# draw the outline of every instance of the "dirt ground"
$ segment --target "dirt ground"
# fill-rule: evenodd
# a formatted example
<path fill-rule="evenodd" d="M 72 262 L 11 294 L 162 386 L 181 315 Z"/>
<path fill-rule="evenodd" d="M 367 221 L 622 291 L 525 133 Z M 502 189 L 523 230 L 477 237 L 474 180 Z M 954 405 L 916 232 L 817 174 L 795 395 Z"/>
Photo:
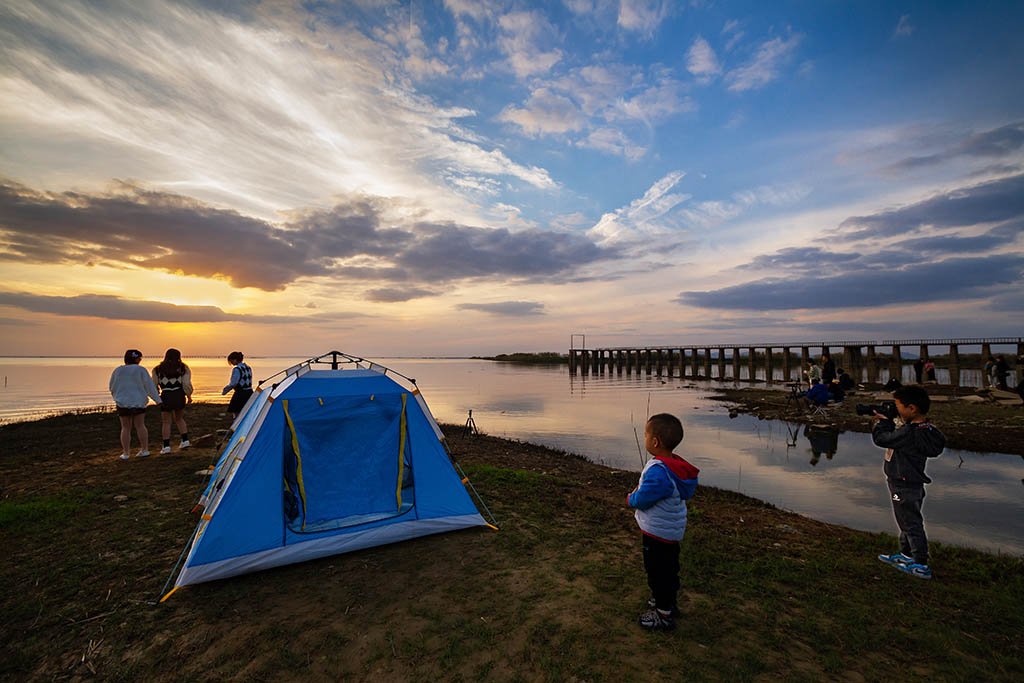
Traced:
<path fill-rule="evenodd" d="M 933 584 L 906 577 L 873 559 L 896 548 L 894 538 L 812 521 L 733 493 L 702 486 L 690 504 L 690 522 L 681 552 L 680 627 L 673 633 L 645 634 L 635 622 L 648 596 L 636 526 L 624 499 L 638 475 L 592 464 L 580 457 L 525 443 L 484 436 L 463 436 L 461 427 L 444 427 L 453 452 L 501 527 L 497 532 L 482 527 L 394 544 L 183 588 L 162 604 L 153 604 L 197 521 L 190 509 L 205 479 L 200 473 L 215 458 L 216 431 L 228 425 L 221 406 L 196 404 L 187 413 L 196 448 L 146 459 L 118 460 L 116 417 L 108 413 L 69 415 L 0 427 L 0 548 L 0 679 L 261 680 L 649 680 L 653 677 L 695 680 L 875 680 L 888 677 L 907 652 L 927 652 L 904 678 L 1019 680 L 1024 674 L 1023 616 L 1024 576 L 1020 560 L 936 544 Z M 153 444 L 159 432 L 155 413 L 148 416 Z"/>
<path fill-rule="evenodd" d="M 997 394 L 989 390 L 973 390 L 940 385 L 928 385 L 927 389 L 932 400 L 929 418 L 946 435 L 948 448 L 980 452 L 991 452 L 1024 455 L 1024 405 L 1014 393 Z M 773 419 L 831 427 L 845 431 L 870 432 L 874 420 L 856 414 L 855 408 L 858 403 L 876 405 L 884 400 L 891 400 L 891 394 L 878 385 L 862 388 L 848 394 L 842 403 L 829 407 L 825 416 L 808 414 L 805 401 L 798 402 L 790 400 L 789 391 L 783 384 L 769 388 L 763 386 L 732 389 L 712 389 L 707 397 L 730 404 L 730 414 L 747 413 L 765 419 Z"/>

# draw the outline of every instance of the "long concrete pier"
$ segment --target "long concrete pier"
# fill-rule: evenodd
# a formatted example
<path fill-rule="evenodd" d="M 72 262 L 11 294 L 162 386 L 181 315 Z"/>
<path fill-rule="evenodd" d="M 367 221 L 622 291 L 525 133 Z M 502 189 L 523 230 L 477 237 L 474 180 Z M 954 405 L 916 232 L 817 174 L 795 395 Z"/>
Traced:
<path fill-rule="evenodd" d="M 1016 345 L 1016 356 L 1024 355 L 1024 336 L 1012 337 L 881 340 L 883 341 L 843 340 L 804 342 L 777 342 L 714 344 L 680 344 L 640 347 L 570 348 L 569 353 L 570 373 L 599 374 L 609 372 L 652 375 L 696 379 L 774 382 L 773 370 L 781 366 L 783 382 L 799 381 L 814 351 L 820 351 L 819 356 L 839 351 L 842 355 L 842 367 L 856 381 L 877 382 L 882 368 L 887 368 L 889 377 L 900 377 L 903 363 L 901 349 L 905 347 L 918 347 L 920 357 L 927 362 L 932 347 L 948 347 L 950 384 L 960 386 L 960 346 L 980 346 L 982 358 L 990 357 L 993 345 Z M 763 370 L 763 380 L 757 377 L 758 370 Z M 795 361 L 799 352 L 799 366 Z"/>

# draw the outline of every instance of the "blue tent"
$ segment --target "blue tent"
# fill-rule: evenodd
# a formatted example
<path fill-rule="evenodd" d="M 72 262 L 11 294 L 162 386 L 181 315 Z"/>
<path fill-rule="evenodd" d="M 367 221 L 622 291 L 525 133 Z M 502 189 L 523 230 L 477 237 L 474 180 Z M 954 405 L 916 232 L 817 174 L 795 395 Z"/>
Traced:
<path fill-rule="evenodd" d="M 331 352 L 331 369 L 314 369 L 325 357 L 314 358 L 288 369 L 280 382 L 264 388 L 265 379 L 237 418 L 200 501 L 205 510 L 186 550 L 187 556 L 174 588 L 440 532 L 486 524 L 467 491 L 468 482 L 448 452 L 443 436 L 413 380 L 409 390 L 387 375 L 390 370 L 338 352 Z M 338 368 L 348 362 L 352 369 Z"/>

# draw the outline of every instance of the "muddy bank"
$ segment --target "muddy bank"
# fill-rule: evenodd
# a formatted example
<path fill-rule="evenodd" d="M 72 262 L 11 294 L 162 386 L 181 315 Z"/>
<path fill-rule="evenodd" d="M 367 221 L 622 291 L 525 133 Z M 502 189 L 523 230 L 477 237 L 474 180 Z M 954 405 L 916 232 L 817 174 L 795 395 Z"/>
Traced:
<path fill-rule="evenodd" d="M 932 399 L 930 418 L 946 435 L 948 448 L 982 452 L 999 452 L 1024 456 L 1024 409 L 1019 398 L 1012 394 L 938 385 L 926 387 Z M 732 414 L 747 413 L 766 419 L 777 419 L 789 422 L 825 426 L 845 431 L 871 432 L 872 419 L 856 415 L 855 407 L 857 403 L 874 404 L 891 399 L 891 394 L 878 385 L 851 392 L 841 404 L 829 407 L 826 416 L 810 416 L 803 405 L 789 400 L 789 390 L 784 387 L 768 388 L 763 386 L 753 387 L 712 389 L 708 398 L 729 403 Z"/>

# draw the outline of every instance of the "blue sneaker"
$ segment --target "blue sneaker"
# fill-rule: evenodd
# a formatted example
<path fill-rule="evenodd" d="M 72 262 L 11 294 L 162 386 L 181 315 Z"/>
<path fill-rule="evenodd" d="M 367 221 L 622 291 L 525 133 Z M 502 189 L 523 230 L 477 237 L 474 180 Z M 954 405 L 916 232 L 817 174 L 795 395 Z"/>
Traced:
<path fill-rule="evenodd" d="M 900 553 L 899 554 L 885 555 L 878 555 L 878 559 L 884 563 L 896 566 L 900 568 L 913 564 L 915 560 L 911 557 Z"/>
<path fill-rule="evenodd" d="M 918 578 L 925 579 L 932 579 L 932 572 L 928 566 L 916 563 L 913 563 L 908 565 L 894 565 L 899 569 Z"/>

